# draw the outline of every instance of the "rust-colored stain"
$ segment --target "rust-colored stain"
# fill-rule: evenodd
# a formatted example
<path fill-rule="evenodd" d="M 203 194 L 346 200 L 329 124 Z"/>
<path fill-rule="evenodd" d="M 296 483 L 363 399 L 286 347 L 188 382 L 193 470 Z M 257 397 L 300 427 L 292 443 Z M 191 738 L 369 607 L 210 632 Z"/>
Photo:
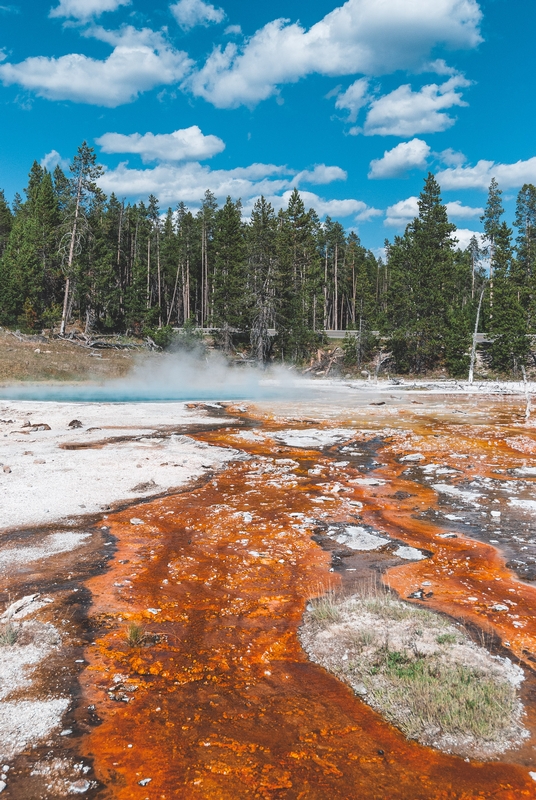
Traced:
<path fill-rule="evenodd" d="M 333 520 L 347 521 L 351 501 L 363 500 L 362 518 L 434 554 L 431 559 L 390 570 L 387 580 L 404 596 L 424 579 L 433 582 L 432 607 L 494 627 L 519 655 L 534 652 L 536 591 L 513 577 L 495 548 L 464 538 L 440 540 L 437 527 L 413 516 L 419 504 L 434 505 L 436 493 L 407 479 L 390 442 L 381 451 L 383 467 L 374 473 L 390 480 L 389 485 L 370 488 L 351 483 L 356 473 L 351 467 L 339 469 L 337 484 L 313 479 L 306 471 L 312 460 L 329 468 L 330 456 L 277 446 L 269 439 L 240 442 L 252 459 L 234 462 L 202 487 L 112 514 L 105 521 L 117 541 L 117 552 L 109 570 L 88 582 L 94 600 L 90 616 L 101 633 L 86 655 L 89 665 L 81 677 L 85 705 L 93 705 L 102 722 L 81 740 L 84 754 L 93 758 L 96 776 L 105 787 L 103 797 L 145 800 L 236 800 L 243 798 L 314 800 L 476 800 L 482 798 L 536 798 L 536 787 L 526 768 L 510 763 L 469 763 L 408 741 L 333 677 L 307 660 L 298 643 L 296 633 L 307 598 L 338 582 L 327 555 L 310 539 L 320 495 Z M 518 626 L 489 610 L 490 604 L 515 596 Z M 125 630 L 130 621 L 143 625 L 148 638 L 144 646 L 129 647 Z M 238 442 L 232 430 L 197 434 L 207 442 L 233 446 Z M 448 461 L 454 434 L 444 429 L 432 445 Z M 393 489 L 410 491 L 414 496 L 404 501 L 392 500 Z M 423 436 L 431 431 L 422 420 L 418 423 Z M 467 604 L 468 593 L 479 601 Z"/>

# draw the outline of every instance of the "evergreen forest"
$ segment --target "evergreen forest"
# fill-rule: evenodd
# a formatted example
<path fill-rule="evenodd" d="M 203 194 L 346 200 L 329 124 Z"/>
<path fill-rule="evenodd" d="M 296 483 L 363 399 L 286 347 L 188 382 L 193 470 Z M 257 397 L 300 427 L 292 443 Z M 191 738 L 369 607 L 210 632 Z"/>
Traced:
<path fill-rule="evenodd" d="M 59 166 L 51 173 L 34 161 L 23 196 L 17 194 L 11 207 L 0 190 L 0 325 L 28 332 L 52 329 L 65 336 L 74 320 L 86 332 L 151 335 L 157 343 L 166 344 L 175 328 L 215 330 L 220 346 L 227 352 L 242 346 L 261 364 L 274 359 L 304 364 L 322 343 L 324 330 L 355 331 L 344 340 L 347 364 L 359 366 L 388 352 L 393 372 L 419 374 L 442 369 L 454 376 L 466 376 L 474 325 L 490 339 L 484 351 L 490 371 L 511 376 L 535 362 L 530 350 L 536 330 L 536 186 L 525 184 L 518 194 L 514 230 L 505 223 L 500 186 L 492 179 L 483 218 L 484 247 L 473 237 L 467 250 L 460 250 L 434 175 L 428 174 L 419 198 L 419 213 L 402 234 L 386 244 L 384 261 L 363 246 L 357 234 L 328 217 L 322 222 L 314 209 L 306 209 L 298 191 L 294 190 L 285 208 L 277 212 L 262 196 L 257 200 L 249 219 L 245 222 L 240 201 L 228 198 L 222 206 L 208 190 L 194 215 L 181 201 L 176 208 L 161 209 L 157 197 L 149 196 L 147 203 L 127 204 L 112 194 L 107 198 L 97 186 L 101 171 L 92 148 L 83 142 L 66 174 Z"/>

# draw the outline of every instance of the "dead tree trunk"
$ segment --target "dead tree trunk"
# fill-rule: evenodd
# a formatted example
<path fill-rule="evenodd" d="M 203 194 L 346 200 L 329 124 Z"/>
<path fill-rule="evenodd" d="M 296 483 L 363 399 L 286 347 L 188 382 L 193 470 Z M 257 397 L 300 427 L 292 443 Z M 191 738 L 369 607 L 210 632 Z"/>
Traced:
<path fill-rule="evenodd" d="M 69 304 L 70 281 L 75 251 L 80 211 L 80 205 L 82 194 L 82 183 L 83 177 L 81 172 L 77 184 L 77 191 L 74 217 L 70 240 L 67 267 L 65 289 L 61 323 L 60 328 L 60 335 L 64 337 L 68 318 Z"/>
<path fill-rule="evenodd" d="M 478 306 L 472 345 L 468 380 L 469 384 L 473 385 L 474 373 L 474 368 L 476 357 L 477 336 L 480 316 L 481 308 L 485 290 L 486 287 L 484 286 L 481 293 Z"/>

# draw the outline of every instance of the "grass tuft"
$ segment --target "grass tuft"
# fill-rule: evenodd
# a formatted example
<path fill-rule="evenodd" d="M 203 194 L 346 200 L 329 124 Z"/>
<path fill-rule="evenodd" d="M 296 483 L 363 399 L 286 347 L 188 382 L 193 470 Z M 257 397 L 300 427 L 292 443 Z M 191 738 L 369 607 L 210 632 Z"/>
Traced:
<path fill-rule="evenodd" d="M 18 638 L 18 631 L 16 627 L 9 621 L 0 632 L 0 646 L 13 646 L 16 642 Z"/>
<path fill-rule="evenodd" d="M 310 614 L 313 620 L 321 625 L 327 625 L 339 622 L 342 618 L 340 607 L 335 593 L 329 590 L 326 594 L 312 600 Z"/>
<path fill-rule="evenodd" d="M 405 602 L 383 587 L 369 585 L 359 587 L 353 595 L 345 596 L 332 590 L 310 602 L 300 633 L 302 643 L 309 656 L 353 687 L 359 695 L 411 738 L 450 752 L 481 757 L 491 757 L 521 742 L 527 734 L 521 723 L 522 707 L 516 691 L 522 672 L 507 659 L 499 659 L 471 639 L 466 631 L 440 615 Z"/>
<path fill-rule="evenodd" d="M 147 638 L 145 630 L 142 626 L 136 623 L 132 622 L 128 624 L 126 631 L 126 636 L 127 642 L 130 647 L 138 647 L 142 646 L 145 642 Z"/>

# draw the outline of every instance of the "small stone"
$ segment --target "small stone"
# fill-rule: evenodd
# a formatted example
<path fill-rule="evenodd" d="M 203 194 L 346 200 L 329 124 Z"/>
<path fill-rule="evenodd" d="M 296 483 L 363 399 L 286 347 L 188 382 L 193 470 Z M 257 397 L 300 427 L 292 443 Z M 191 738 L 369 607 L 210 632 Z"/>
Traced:
<path fill-rule="evenodd" d="M 80 428 L 84 427 L 81 421 L 76 419 L 74 419 L 69 422 L 68 427 L 72 429 Z"/>
<path fill-rule="evenodd" d="M 424 592 L 420 587 L 419 589 L 413 592 L 408 595 L 408 599 L 416 599 L 423 600 L 424 598 Z"/>
<path fill-rule="evenodd" d="M 3 472 L 7 474 L 11 473 L 12 472 L 11 468 L 7 465 L 4 465 L 3 468 Z"/>
<path fill-rule="evenodd" d="M 529 775 L 535 782 L 536 780 L 536 772 L 532 771 L 529 771 Z"/>
<path fill-rule="evenodd" d="M 60 732 L 61 737 L 62 736 L 67 736 L 72 734 L 72 729 L 65 729 Z"/>
<path fill-rule="evenodd" d="M 143 525 L 144 523 L 144 521 L 138 518 L 132 518 L 131 517 L 130 522 L 132 525 Z"/>
<path fill-rule="evenodd" d="M 69 788 L 69 792 L 72 794 L 83 794 L 87 792 L 91 788 L 91 784 L 89 781 L 81 779 L 70 783 Z"/>
<path fill-rule="evenodd" d="M 147 611 L 152 614 L 155 615 L 159 613 L 160 613 L 161 609 L 159 608 L 148 608 Z"/>
<path fill-rule="evenodd" d="M 144 778 L 146 779 L 143 779 L 138 782 L 138 785 L 143 786 L 144 786 L 148 785 L 151 781 L 153 779 L 149 778 Z"/>
<path fill-rule="evenodd" d="M 494 611 L 498 612 L 507 611 L 509 610 L 508 606 L 503 604 L 497 603 L 491 607 L 491 610 Z"/>
<path fill-rule="evenodd" d="M 404 456 L 399 460 L 402 462 L 415 462 L 420 461 L 425 459 L 424 455 L 420 453 L 415 453 L 413 454 L 409 454 L 405 456 Z"/>
<path fill-rule="evenodd" d="M 34 351 L 34 353 L 39 354 L 41 353 L 41 350 L 38 348 L 37 347 Z"/>
<path fill-rule="evenodd" d="M 0 792 L 1 792 L 5 789 L 7 785 L 5 781 L 1 780 L 0 781 Z"/>

